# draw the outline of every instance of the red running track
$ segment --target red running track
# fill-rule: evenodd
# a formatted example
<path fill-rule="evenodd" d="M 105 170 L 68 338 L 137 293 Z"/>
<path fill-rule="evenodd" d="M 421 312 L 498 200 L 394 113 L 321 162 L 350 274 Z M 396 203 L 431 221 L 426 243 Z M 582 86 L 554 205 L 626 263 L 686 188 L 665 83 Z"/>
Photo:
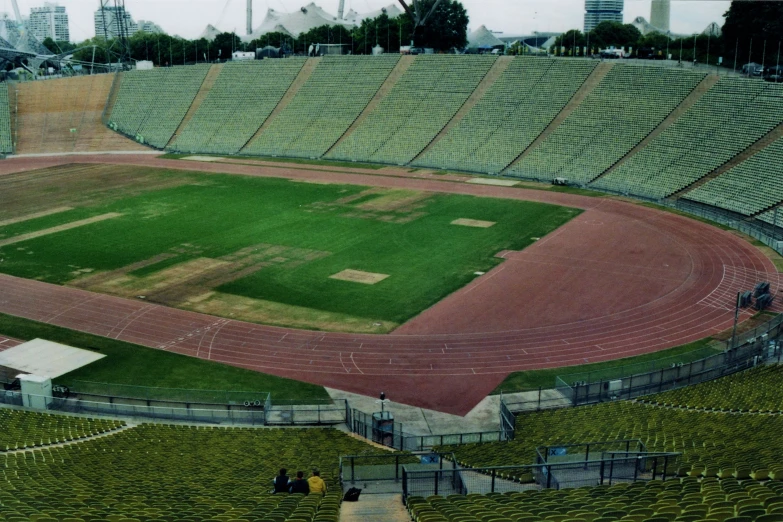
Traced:
<path fill-rule="evenodd" d="M 730 233 L 676 215 L 610 199 L 436 180 L 426 174 L 385 176 L 298 168 L 192 163 L 143 156 L 84 156 L 11 159 L 0 164 L 0 174 L 67 163 L 131 164 L 202 171 L 392 187 L 546 202 L 586 209 L 578 218 L 521 252 L 503 252 L 504 263 L 386 336 L 314 332 L 262 326 L 0 275 L 0 312 L 188 355 L 373 396 L 384 390 L 392 400 L 464 416 L 511 372 L 597 362 L 651 352 L 701 339 L 730 327 L 733 317 L 732 304 L 737 291 L 751 288 L 758 280 L 770 280 L 778 293 L 782 282 L 772 263 L 756 248 Z"/>

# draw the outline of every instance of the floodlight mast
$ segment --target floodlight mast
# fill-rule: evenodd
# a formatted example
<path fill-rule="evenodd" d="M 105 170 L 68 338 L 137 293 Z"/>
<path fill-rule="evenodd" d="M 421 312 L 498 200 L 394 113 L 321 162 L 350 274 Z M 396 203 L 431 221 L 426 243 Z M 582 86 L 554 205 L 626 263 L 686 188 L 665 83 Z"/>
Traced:
<path fill-rule="evenodd" d="M 119 63 L 124 64 L 130 61 L 130 52 L 128 38 L 130 36 L 126 18 L 125 4 L 124 0 L 100 0 L 100 6 L 104 30 L 104 39 L 108 42 L 110 35 L 107 19 L 111 15 L 107 15 L 107 11 L 113 8 L 114 12 L 114 22 L 116 25 L 116 37 L 119 48 L 118 53 L 118 59 Z M 106 52 L 111 52 L 108 48 Z"/>
<path fill-rule="evenodd" d="M 253 15 L 253 9 L 252 0 L 247 0 L 247 24 L 246 31 L 247 35 L 251 35 L 253 31 L 252 25 Z"/>
<path fill-rule="evenodd" d="M 20 10 L 18 6 L 17 0 L 12 0 L 12 4 L 15 15 L 17 22 L 20 26 L 23 25 L 23 21 Z"/>
<path fill-rule="evenodd" d="M 422 13 L 421 2 L 423 0 L 412 0 L 413 5 L 413 9 L 403 0 L 398 0 L 407 14 L 410 16 L 414 24 L 412 37 L 415 41 L 415 35 L 418 28 L 424 26 L 430 17 L 443 0 L 435 0 L 435 1 L 431 9 L 425 14 Z M 412 47 L 415 42 L 412 41 Z"/>

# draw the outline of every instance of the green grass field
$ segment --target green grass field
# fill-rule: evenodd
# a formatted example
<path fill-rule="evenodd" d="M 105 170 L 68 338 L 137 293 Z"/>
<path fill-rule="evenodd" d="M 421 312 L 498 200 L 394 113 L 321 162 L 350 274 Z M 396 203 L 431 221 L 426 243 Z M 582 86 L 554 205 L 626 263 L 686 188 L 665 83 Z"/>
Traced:
<path fill-rule="evenodd" d="M 217 363 L 80 332 L 0 313 L 0 333 L 22 340 L 40 338 L 104 354 L 105 358 L 55 379 L 57 384 L 72 386 L 78 381 L 84 381 L 160 388 L 194 390 L 223 390 L 269 392 L 275 400 L 305 401 L 324 400 L 330 398 L 323 387 Z M 165 398 L 174 398 L 171 391 L 165 391 Z M 149 398 L 157 397 L 153 389 Z"/>
<path fill-rule="evenodd" d="M 388 332 L 503 261 L 493 256 L 502 250 L 521 250 L 574 217 L 581 211 L 537 203 L 334 184 L 310 184 L 285 180 L 105 166 L 51 169 L 23 179 L 4 178 L 0 185 L 11 197 L 37 204 L 0 209 L 0 272 L 132 298 L 255 322 L 315 329 L 384 333 Z M 373 285 L 330 277 L 349 269 L 388 277 Z M 495 223 L 488 228 L 453 225 L 458 218 Z M 65 209 L 50 215 L 19 220 L 54 208 Z M 72 226 L 90 218 L 103 219 L 64 230 L 55 227 Z"/>

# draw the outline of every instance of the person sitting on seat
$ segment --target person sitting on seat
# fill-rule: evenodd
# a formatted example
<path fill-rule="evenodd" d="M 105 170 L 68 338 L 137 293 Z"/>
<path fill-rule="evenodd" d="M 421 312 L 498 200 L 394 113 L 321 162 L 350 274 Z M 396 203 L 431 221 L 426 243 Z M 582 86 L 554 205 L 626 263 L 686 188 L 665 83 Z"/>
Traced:
<path fill-rule="evenodd" d="M 312 476 L 308 480 L 310 494 L 318 494 L 325 495 L 327 491 L 326 483 L 320 477 L 320 473 L 317 468 L 312 470 Z"/>
<path fill-rule="evenodd" d="M 274 488 L 273 493 L 285 493 L 289 491 L 289 478 L 286 473 L 288 472 L 285 468 L 281 468 L 278 476 L 273 479 L 273 484 Z"/>
<path fill-rule="evenodd" d="M 308 481 L 303 478 L 304 474 L 303 471 L 298 471 L 295 479 L 291 483 L 289 490 L 291 494 L 300 493 L 305 495 L 309 494 L 310 490 Z"/>

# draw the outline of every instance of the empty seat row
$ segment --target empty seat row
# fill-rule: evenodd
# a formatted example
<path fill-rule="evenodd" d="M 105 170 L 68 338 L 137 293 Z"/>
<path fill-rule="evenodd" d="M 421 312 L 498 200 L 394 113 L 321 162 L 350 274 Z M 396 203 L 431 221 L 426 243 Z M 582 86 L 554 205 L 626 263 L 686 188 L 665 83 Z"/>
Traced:
<path fill-rule="evenodd" d="M 225 64 L 211 89 L 192 117 L 168 147 L 171 151 L 182 152 L 220 154 L 236 154 L 242 149 L 263 124 L 288 90 L 305 63 L 305 59 L 291 58 L 292 59 L 230 62 Z"/>
<path fill-rule="evenodd" d="M 242 154 L 268 156 L 281 156 L 301 158 L 318 158 L 324 155 L 342 136 L 360 115 L 388 77 L 400 58 L 394 54 L 380 57 L 355 56 L 335 57 L 329 56 L 323 57 L 306 82 L 290 102 L 263 131 L 242 150 Z"/>
<path fill-rule="evenodd" d="M 714 206 L 749 216 L 763 211 L 783 201 L 783 139 L 779 139 L 764 149 L 723 174 L 684 194 L 684 198 Z"/>
<path fill-rule="evenodd" d="M 110 121 L 117 130 L 141 142 L 160 149 L 164 148 L 169 142 L 190 108 L 204 81 L 211 67 L 208 63 L 192 66 L 184 66 L 130 71 L 122 74 L 116 101 L 111 113 Z"/>
<path fill-rule="evenodd" d="M 706 93 L 684 114 L 643 149 L 613 171 L 598 179 L 593 185 L 598 188 L 653 199 L 666 198 L 694 183 L 727 162 L 764 136 L 783 121 L 783 85 L 733 78 L 723 78 Z"/>
<path fill-rule="evenodd" d="M 417 57 L 391 90 L 359 126 L 326 156 L 331 159 L 402 165 L 409 163 L 426 148 L 456 114 L 476 89 L 494 63 L 497 58 L 484 56 L 425 55 Z"/>
<path fill-rule="evenodd" d="M 658 67 L 615 65 L 578 107 L 538 146 L 509 169 L 507 175 L 529 179 L 550 180 L 560 176 L 583 184 L 593 180 L 611 167 L 652 132 L 693 90 L 705 77 L 705 73 L 696 73 Z"/>
<path fill-rule="evenodd" d="M 594 69 L 597 62 L 586 60 L 561 60 L 546 58 L 516 57 L 464 118 L 430 150 L 413 162 L 414 166 L 498 174 L 520 155 L 540 134 L 562 110 Z"/>

